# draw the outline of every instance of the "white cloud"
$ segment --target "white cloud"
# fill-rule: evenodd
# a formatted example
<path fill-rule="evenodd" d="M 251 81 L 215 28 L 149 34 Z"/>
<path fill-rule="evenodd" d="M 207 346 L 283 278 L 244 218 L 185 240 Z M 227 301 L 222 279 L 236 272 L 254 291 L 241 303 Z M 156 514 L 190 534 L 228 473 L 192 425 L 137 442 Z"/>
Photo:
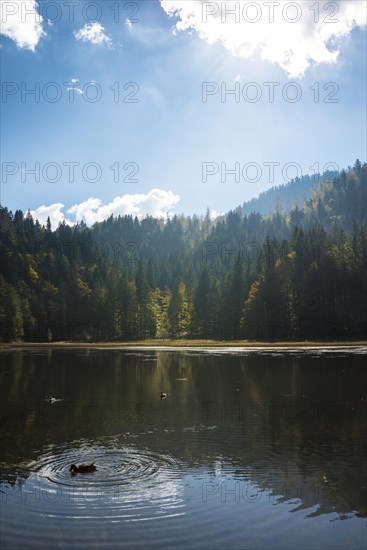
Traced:
<path fill-rule="evenodd" d="M 2 0 L 0 3 L 1 33 L 14 41 L 19 48 L 29 49 L 34 52 L 42 36 L 46 35 L 42 27 L 43 17 L 38 13 L 36 0 Z"/>
<path fill-rule="evenodd" d="M 82 89 L 75 87 L 71 87 L 67 88 L 67 91 L 74 91 L 81 95 L 83 95 L 83 93 L 84 93 Z"/>
<path fill-rule="evenodd" d="M 98 22 L 93 23 L 85 24 L 82 28 L 74 32 L 74 35 L 77 40 L 81 40 L 85 42 L 90 42 L 95 45 L 105 44 L 110 47 L 112 46 L 112 41 L 110 37 L 104 33 L 104 27 Z"/>
<path fill-rule="evenodd" d="M 31 212 L 34 219 L 38 219 L 41 224 L 45 225 L 49 215 L 50 217 L 52 228 L 56 229 L 59 223 L 64 221 L 70 225 L 83 221 L 89 225 L 105 220 L 112 215 L 117 216 L 131 215 L 142 218 L 148 215 L 155 217 L 166 217 L 178 203 L 180 200 L 180 196 L 175 194 L 171 191 L 167 191 L 159 189 L 153 189 L 146 194 L 129 194 L 115 197 L 110 203 L 104 204 L 100 199 L 91 197 L 85 201 L 74 205 L 66 211 L 70 215 L 68 220 L 62 211 L 65 206 L 61 203 L 57 203 L 47 206 L 43 205 Z M 76 218 L 73 222 L 71 218 Z"/>
<path fill-rule="evenodd" d="M 335 63 L 340 53 L 338 47 L 341 38 L 347 36 L 355 26 L 365 26 L 367 17 L 365 0 L 345 0 L 337 2 L 323 1 L 312 3 L 307 0 L 298 0 L 298 2 L 276 2 L 272 9 L 263 2 L 237 2 L 233 1 L 219 2 L 209 2 L 202 0 L 160 0 L 163 9 L 168 15 L 179 19 L 174 28 L 174 32 L 195 30 L 201 39 L 211 44 L 219 42 L 234 56 L 249 58 L 259 53 L 262 60 L 278 64 L 290 78 L 301 78 L 312 64 Z M 229 10 L 239 10 L 239 22 L 236 22 L 234 15 L 229 15 Z M 274 12 L 273 21 L 270 14 L 273 8 Z M 298 22 L 289 22 L 300 17 Z M 314 12 L 318 5 L 319 14 Z M 250 6 L 245 13 L 246 5 Z M 257 10 L 253 4 L 258 4 Z M 223 11 L 222 4 L 227 11 Z M 220 19 L 225 16 L 224 22 Z"/>
<path fill-rule="evenodd" d="M 102 221 L 112 215 L 116 216 L 121 215 L 131 215 L 141 217 L 148 215 L 155 217 L 164 217 L 169 212 L 178 204 L 180 197 L 172 192 L 159 189 L 153 189 L 146 194 L 129 194 L 115 197 L 109 204 L 102 204 L 102 200 L 95 198 L 90 198 L 86 201 L 71 207 L 68 211 L 69 214 L 74 214 L 77 222 L 83 220 L 88 224 L 92 224 L 98 221 Z"/>
<path fill-rule="evenodd" d="M 67 89 L 68 92 L 72 91 L 82 95 L 84 94 L 83 90 L 79 87 L 77 86 L 80 84 L 78 79 L 72 78 L 69 83 L 70 85 Z M 91 81 L 91 84 L 95 83 L 95 81 Z"/>
<path fill-rule="evenodd" d="M 56 203 L 48 206 L 43 205 L 34 210 L 30 212 L 34 220 L 38 220 L 41 225 L 46 225 L 47 219 L 50 216 L 51 226 L 54 231 L 58 227 L 59 223 L 64 221 L 70 225 L 74 225 L 72 221 L 65 219 L 64 213 L 61 211 L 64 207 L 64 204 L 60 203 Z"/>
<path fill-rule="evenodd" d="M 214 209 L 212 209 L 210 213 L 210 218 L 211 220 L 215 220 L 217 218 L 225 215 L 224 212 L 219 213 Z"/>

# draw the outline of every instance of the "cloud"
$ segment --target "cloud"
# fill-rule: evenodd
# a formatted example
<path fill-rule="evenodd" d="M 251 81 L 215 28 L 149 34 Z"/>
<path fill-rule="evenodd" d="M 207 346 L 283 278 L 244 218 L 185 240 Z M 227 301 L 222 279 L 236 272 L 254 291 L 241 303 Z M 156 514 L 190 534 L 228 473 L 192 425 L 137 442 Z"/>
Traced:
<path fill-rule="evenodd" d="M 162 8 L 171 17 L 179 18 L 172 32 L 195 30 L 201 39 L 211 44 L 218 42 L 232 55 L 248 59 L 259 53 L 262 60 L 277 64 L 282 68 L 289 78 L 302 78 L 309 67 L 323 63 L 334 63 L 338 60 L 340 39 L 350 34 L 355 26 L 366 26 L 366 4 L 364 0 L 345 0 L 337 2 L 323 1 L 312 3 L 307 0 L 298 0 L 298 2 L 275 2 L 273 6 L 262 2 L 209 2 L 201 0 L 160 0 Z M 234 15 L 228 13 L 237 10 L 237 23 Z"/>
<path fill-rule="evenodd" d="M 34 52 L 42 36 L 47 36 L 42 27 L 44 19 L 37 11 L 37 4 L 36 0 L 2 0 L 0 3 L 1 33 L 11 39 L 17 44 L 18 48 L 28 49 Z"/>
<path fill-rule="evenodd" d="M 81 40 L 84 42 L 89 42 L 95 45 L 105 44 L 110 47 L 112 46 L 112 41 L 110 37 L 104 33 L 104 27 L 98 22 L 93 22 L 95 23 L 86 24 L 79 30 L 74 32 L 74 35 L 77 40 Z"/>
<path fill-rule="evenodd" d="M 125 24 L 129 30 L 131 30 L 133 26 L 133 25 L 130 19 L 128 18 L 125 19 Z"/>
<path fill-rule="evenodd" d="M 164 217 L 169 212 L 178 204 L 180 197 L 172 192 L 159 189 L 153 189 L 146 194 L 129 194 L 115 197 L 109 204 L 102 204 L 102 200 L 95 198 L 90 198 L 86 201 L 71 207 L 68 211 L 69 214 L 74 214 L 77 222 L 83 220 L 88 224 L 92 224 L 98 221 L 102 221 L 112 215 L 116 216 L 121 215 L 130 215 L 140 217 L 148 215 L 155 217 Z"/>
<path fill-rule="evenodd" d="M 41 225 L 46 225 L 47 219 L 50 216 L 51 226 L 54 231 L 58 227 L 59 223 L 64 221 L 70 225 L 74 225 L 72 221 L 65 219 L 64 213 L 61 211 L 64 207 L 64 204 L 60 203 L 56 203 L 48 206 L 43 205 L 32 211 L 31 212 L 33 219 L 38 220 Z"/>
<path fill-rule="evenodd" d="M 67 91 L 71 91 L 76 90 L 74 91 L 81 95 L 83 95 L 83 93 L 84 93 L 82 89 L 78 88 L 67 88 Z"/>
<path fill-rule="evenodd" d="M 212 209 L 210 213 L 210 218 L 211 220 L 215 220 L 216 218 L 221 217 L 225 215 L 224 212 L 219 213 L 214 209 Z"/>
<path fill-rule="evenodd" d="M 52 228 L 56 229 L 59 223 L 64 221 L 70 225 L 83 221 L 89 225 L 105 220 L 112 215 L 117 216 L 131 215 L 135 217 L 142 218 L 148 215 L 159 218 L 164 217 L 177 205 L 180 200 L 180 196 L 175 194 L 171 191 L 167 191 L 159 189 L 153 189 L 146 194 L 129 194 L 115 197 L 110 203 L 104 204 L 100 199 L 91 197 L 84 201 L 71 207 L 67 211 L 70 219 L 66 219 L 62 210 L 65 206 L 61 203 L 57 203 L 47 206 L 43 205 L 31 212 L 34 219 L 38 219 L 41 224 L 45 225 L 49 215 L 50 217 Z"/>
<path fill-rule="evenodd" d="M 71 87 L 67 88 L 68 93 L 70 91 L 74 91 L 81 95 L 83 95 L 84 92 L 83 91 L 81 88 L 74 87 Z"/>
<path fill-rule="evenodd" d="M 68 92 L 72 91 L 78 93 L 79 95 L 83 95 L 84 94 L 83 90 L 79 87 L 78 86 L 80 83 L 78 79 L 72 78 L 69 83 L 70 85 L 67 89 Z M 97 83 L 93 80 L 89 83 L 94 84 L 96 84 Z"/>

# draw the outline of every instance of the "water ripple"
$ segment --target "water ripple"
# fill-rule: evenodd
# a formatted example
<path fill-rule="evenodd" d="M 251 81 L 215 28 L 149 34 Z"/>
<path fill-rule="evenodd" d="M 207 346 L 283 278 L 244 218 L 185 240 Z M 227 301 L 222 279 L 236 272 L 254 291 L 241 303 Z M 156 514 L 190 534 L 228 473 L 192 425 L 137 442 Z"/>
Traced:
<path fill-rule="evenodd" d="M 80 442 L 72 445 L 55 447 L 51 446 L 35 461 L 28 466 L 38 479 L 46 478 L 53 483 L 75 487 L 87 486 L 96 487 L 104 487 L 120 485 L 129 485 L 139 483 L 154 483 L 163 476 L 168 477 L 178 471 L 178 464 L 172 457 L 141 448 L 136 448 L 130 445 L 102 444 L 90 444 L 86 442 Z M 72 475 L 69 469 L 71 464 L 86 463 L 96 463 L 97 469 L 94 473 Z"/>
<path fill-rule="evenodd" d="M 68 445 L 48 446 L 37 460 L 28 464 L 28 476 L 23 482 L 18 499 L 18 504 L 25 507 L 29 521 L 24 519 L 23 529 L 32 528 L 35 514 L 51 520 L 58 518 L 73 518 L 77 520 L 94 520 L 98 522 L 139 521 L 152 521 L 185 514 L 185 505 L 182 495 L 183 488 L 180 479 L 180 464 L 169 455 L 116 442 L 88 443 L 88 441 L 78 441 Z M 69 469 L 71 464 L 96 462 L 97 470 L 92 473 L 72 475 Z M 11 489 L 10 499 L 16 498 L 16 493 Z M 6 492 L 6 484 L 2 486 Z"/>

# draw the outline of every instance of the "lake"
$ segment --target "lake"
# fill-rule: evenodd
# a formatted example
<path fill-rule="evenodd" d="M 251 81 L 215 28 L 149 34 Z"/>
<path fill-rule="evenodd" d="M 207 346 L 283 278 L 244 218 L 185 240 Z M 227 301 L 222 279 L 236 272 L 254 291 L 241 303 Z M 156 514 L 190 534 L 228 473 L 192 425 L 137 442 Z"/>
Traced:
<path fill-rule="evenodd" d="M 0 359 L 2 417 L 1 440 L 1 548 L 85 548 L 272 549 L 366 549 L 366 450 L 367 387 L 366 348 L 314 349 L 184 349 L 95 348 L 32 348 L 1 350 Z M 73 475 L 69 470 L 71 464 L 95 461 L 97 472 Z M 53 404 L 43 398 L 48 394 L 57 398 Z"/>

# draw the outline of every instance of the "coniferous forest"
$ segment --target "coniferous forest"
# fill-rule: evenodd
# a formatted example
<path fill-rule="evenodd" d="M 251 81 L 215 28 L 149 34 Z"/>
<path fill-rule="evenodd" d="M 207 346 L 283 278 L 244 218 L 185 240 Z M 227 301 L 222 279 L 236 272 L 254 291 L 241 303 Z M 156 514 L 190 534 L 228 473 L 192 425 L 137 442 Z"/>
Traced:
<path fill-rule="evenodd" d="M 309 199 L 302 205 L 285 210 L 274 204 L 273 213 L 266 215 L 240 207 L 211 221 L 209 214 L 204 217 L 174 216 L 166 219 L 122 217 L 111 217 L 90 227 L 82 223 L 76 225 L 42 226 L 28 214 L 0 209 L 0 341 L 128 341 L 156 338 L 234 340 L 359 340 L 367 337 L 367 239 L 366 194 L 367 165 L 357 160 L 353 167 L 325 178 L 312 188 Z"/>

